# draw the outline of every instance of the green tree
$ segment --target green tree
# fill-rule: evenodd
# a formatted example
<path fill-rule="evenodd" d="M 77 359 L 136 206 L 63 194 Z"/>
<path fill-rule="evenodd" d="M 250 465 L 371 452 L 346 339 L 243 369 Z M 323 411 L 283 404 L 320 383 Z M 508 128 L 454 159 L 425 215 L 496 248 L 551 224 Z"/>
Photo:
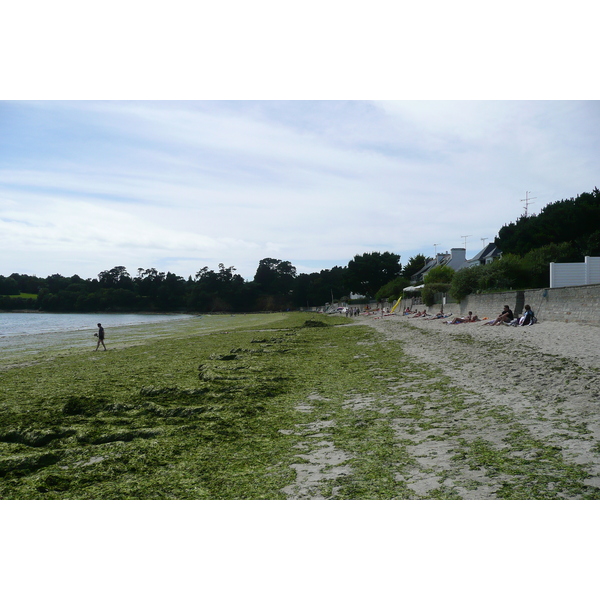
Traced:
<path fill-rule="evenodd" d="M 418 254 L 415 256 L 411 257 L 407 263 L 404 267 L 402 271 L 402 276 L 410 280 L 410 278 L 424 267 L 428 260 L 423 254 Z"/>
<path fill-rule="evenodd" d="M 341 267 L 337 266 L 330 269 L 321 270 L 319 273 L 299 274 L 294 283 L 294 290 L 293 297 L 294 305 L 298 307 L 315 306 L 322 306 L 332 301 L 332 298 L 338 300 L 343 297 L 351 294 L 346 282 L 346 267 Z"/>
<path fill-rule="evenodd" d="M 446 265 L 439 265 L 432 268 L 425 274 L 424 279 L 424 284 L 443 283 L 450 283 L 455 275 L 455 271 L 450 267 Z"/>
<path fill-rule="evenodd" d="M 469 294 L 475 292 L 488 291 L 502 291 L 512 289 L 524 289 L 529 286 L 530 278 L 524 259 L 514 255 L 507 254 L 492 263 L 463 269 L 455 273 L 449 288 L 449 292 L 453 298 L 459 301 Z"/>
<path fill-rule="evenodd" d="M 60 274 L 55 274 L 48 276 L 45 280 L 43 287 L 47 288 L 51 293 L 56 294 L 62 289 L 66 289 L 66 288 L 71 282 L 70 278 L 61 276 Z"/>
<path fill-rule="evenodd" d="M 37 294 L 42 287 L 44 287 L 45 283 L 44 279 L 39 277 L 26 275 L 24 274 L 13 273 L 9 276 L 17 282 L 20 293 Z"/>
<path fill-rule="evenodd" d="M 184 308 L 186 304 L 185 296 L 186 288 L 186 281 L 181 277 L 168 271 L 160 287 L 157 296 L 157 301 L 158 307 L 162 310 L 178 310 Z"/>
<path fill-rule="evenodd" d="M 427 272 L 424 277 L 424 282 L 425 286 L 422 291 L 423 302 L 428 306 L 432 306 L 435 302 L 435 294 L 448 292 L 452 280 L 456 273 L 453 269 L 445 265 L 438 265 Z"/>
<path fill-rule="evenodd" d="M 397 277 L 380 288 L 375 295 L 375 299 L 379 302 L 389 300 L 389 301 L 396 300 L 403 294 L 403 288 L 410 286 L 410 281 L 403 277 Z"/>
<path fill-rule="evenodd" d="M 264 258 L 260 262 L 253 280 L 263 294 L 278 295 L 287 295 L 293 288 L 294 281 L 296 277 L 296 268 L 288 261 L 283 261 L 278 259 Z"/>
<path fill-rule="evenodd" d="M 241 310 L 250 310 L 251 306 L 249 295 L 243 293 L 246 287 L 243 277 L 234 273 L 235 267 L 226 267 L 220 262 L 218 273 L 205 267 L 196 273 L 195 280 L 191 285 L 191 292 L 188 302 L 189 307 L 203 312 Z"/>
<path fill-rule="evenodd" d="M 368 297 L 374 297 L 377 291 L 384 285 L 399 276 L 401 271 L 400 256 L 386 251 L 383 253 L 376 252 L 357 255 L 348 263 L 346 274 L 347 282 L 348 286 L 352 292 L 362 294 Z"/>
<path fill-rule="evenodd" d="M 516 222 L 506 225 L 500 229 L 495 240 L 496 246 L 506 254 L 510 253 L 519 256 L 523 256 L 530 251 L 554 243 L 573 242 L 579 251 L 578 260 L 582 260 L 590 239 L 596 232 L 600 231 L 600 191 L 597 187 L 590 193 L 583 193 L 574 198 L 566 199 L 548 204 L 539 214 L 526 217 L 522 216 Z"/>
<path fill-rule="evenodd" d="M 130 275 L 124 266 L 117 266 L 109 270 L 101 272 L 98 276 L 98 279 L 102 287 L 128 289 L 132 289 L 133 285 L 133 282 Z"/>
<path fill-rule="evenodd" d="M 600 256 L 600 228 L 587 238 L 583 251 L 584 256 L 596 256 L 594 257 Z"/>
<path fill-rule="evenodd" d="M 17 295 L 20 293 L 19 286 L 16 280 L 12 277 L 5 277 L 0 274 L 0 295 Z"/>
<path fill-rule="evenodd" d="M 138 275 L 134 280 L 135 286 L 138 292 L 144 299 L 144 301 L 149 308 L 156 308 L 159 293 L 161 286 L 164 281 L 166 276 L 164 272 L 159 272 L 157 269 L 153 268 L 146 269 L 138 268 Z"/>
<path fill-rule="evenodd" d="M 479 289 L 479 280 L 487 265 L 478 265 L 476 266 L 462 269 L 456 272 L 450 285 L 449 293 L 456 301 L 460 302 L 468 295 L 475 292 Z"/>
<path fill-rule="evenodd" d="M 483 276 L 480 280 L 481 289 L 486 290 L 499 290 L 524 289 L 528 286 L 529 280 L 529 275 L 523 260 L 519 256 L 508 254 L 504 254 L 501 258 L 487 265 L 484 265 Z"/>
<path fill-rule="evenodd" d="M 434 289 L 430 286 L 425 286 L 421 292 L 422 302 L 428 307 L 432 307 L 435 302 L 435 293 Z"/>
<path fill-rule="evenodd" d="M 550 244 L 529 251 L 523 258 L 523 265 L 527 272 L 527 278 L 526 287 L 531 288 L 540 288 L 549 286 L 549 266 L 551 262 L 579 262 L 579 252 L 573 243 L 568 242 L 564 242 L 559 244 Z"/>

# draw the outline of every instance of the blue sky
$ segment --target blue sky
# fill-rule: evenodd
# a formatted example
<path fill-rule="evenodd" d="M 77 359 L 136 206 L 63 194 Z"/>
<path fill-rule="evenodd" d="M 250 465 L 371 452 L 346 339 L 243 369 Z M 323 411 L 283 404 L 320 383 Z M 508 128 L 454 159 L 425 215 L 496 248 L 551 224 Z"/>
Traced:
<path fill-rule="evenodd" d="M 418 253 L 429 254 L 462 246 L 467 236 L 467 255 L 472 255 L 503 226 L 523 213 L 526 191 L 534 199 L 529 211 L 536 212 L 549 202 L 571 197 L 600 185 L 600 103 L 591 101 L 5 101 L 0 102 L 0 273 L 60 274 L 93 277 L 103 270 L 122 264 L 134 275 L 138 268 L 153 267 L 187 277 L 203 267 L 234 266 L 247 280 L 252 278 L 260 259 L 268 257 L 291 261 L 301 273 L 345 265 L 354 255 L 374 251 L 400 253 L 403 262 Z"/>

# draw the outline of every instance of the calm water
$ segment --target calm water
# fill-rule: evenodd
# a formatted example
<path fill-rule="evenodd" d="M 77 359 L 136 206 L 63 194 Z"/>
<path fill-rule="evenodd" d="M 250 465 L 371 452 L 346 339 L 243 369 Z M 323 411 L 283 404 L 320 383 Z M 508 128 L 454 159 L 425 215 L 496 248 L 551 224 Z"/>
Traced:
<path fill-rule="evenodd" d="M 129 314 L 63 314 L 11 313 L 0 313 L 0 338 L 18 335 L 31 335 L 58 332 L 85 330 L 97 331 L 97 323 L 101 323 L 105 329 L 115 327 L 130 325 L 136 325 L 148 323 L 158 323 L 166 321 L 190 318 L 189 315 L 151 315 Z"/>
<path fill-rule="evenodd" d="M 12 362 L 20 357 L 29 357 L 49 350 L 56 351 L 67 349 L 87 348 L 94 349 L 97 339 L 92 336 L 97 330 L 97 323 L 101 323 L 105 329 L 108 346 L 114 348 L 116 344 L 122 344 L 158 335 L 168 335 L 171 330 L 176 329 L 179 324 L 195 318 L 200 326 L 203 320 L 189 315 L 87 314 L 0 313 L 0 363 Z"/>

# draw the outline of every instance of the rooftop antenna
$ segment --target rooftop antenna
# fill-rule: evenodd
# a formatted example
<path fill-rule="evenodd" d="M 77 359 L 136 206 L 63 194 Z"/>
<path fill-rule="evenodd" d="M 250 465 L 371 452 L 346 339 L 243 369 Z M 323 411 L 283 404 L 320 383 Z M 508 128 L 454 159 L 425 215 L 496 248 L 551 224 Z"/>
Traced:
<path fill-rule="evenodd" d="M 471 237 L 471 235 L 464 235 L 466 236 L 461 236 L 464 240 L 464 247 L 466 251 L 466 238 Z"/>
<path fill-rule="evenodd" d="M 526 197 L 527 198 L 519 200 L 522 202 L 525 202 L 525 208 L 524 217 L 527 217 L 528 215 L 528 208 L 530 204 L 533 204 L 533 202 L 531 202 L 531 197 L 530 199 L 528 195 L 530 192 L 526 192 Z M 532 198 L 534 199 L 538 198 L 536 197 Z"/>
<path fill-rule="evenodd" d="M 486 245 L 485 242 L 488 238 L 480 238 L 483 243 L 483 247 L 484 249 Z"/>
<path fill-rule="evenodd" d="M 437 256 L 437 246 L 441 245 L 439 244 L 433 244 L 434 246 L 434 251 L 436 258 Z"/>

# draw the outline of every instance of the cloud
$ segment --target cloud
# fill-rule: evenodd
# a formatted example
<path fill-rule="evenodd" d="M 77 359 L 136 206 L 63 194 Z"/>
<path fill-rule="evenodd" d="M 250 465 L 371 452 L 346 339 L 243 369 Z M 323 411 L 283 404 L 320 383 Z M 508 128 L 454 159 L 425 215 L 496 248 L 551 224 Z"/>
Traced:
<path fill-rule="evenodd" d="M 279 258 L 297 265 L 344 265 L 356 254 L 373 250 L 399 252 L 405 261 L 412 255 L 462 246 L 465 234 L 470 255 L 480 248 L 480 238 L 493 239 L 500 226 L 519 217 L 526 190 L 536 197 L 534 208 L 590 190 L 597 184 L 598 140 L 599 103 L 593 102 L 13 102 L 0 104 L 0 122 L 11 123 L 0 145 L 0 227 L 2 250 L 0 272 L 75 273 L 88 278 L 117 264 L 130 269 L 156 267 L 186 276 L 206 265 L 214 269 L 219 262 L 235 266 L 246 279 L 252 277 L 261 258 Z"/>

